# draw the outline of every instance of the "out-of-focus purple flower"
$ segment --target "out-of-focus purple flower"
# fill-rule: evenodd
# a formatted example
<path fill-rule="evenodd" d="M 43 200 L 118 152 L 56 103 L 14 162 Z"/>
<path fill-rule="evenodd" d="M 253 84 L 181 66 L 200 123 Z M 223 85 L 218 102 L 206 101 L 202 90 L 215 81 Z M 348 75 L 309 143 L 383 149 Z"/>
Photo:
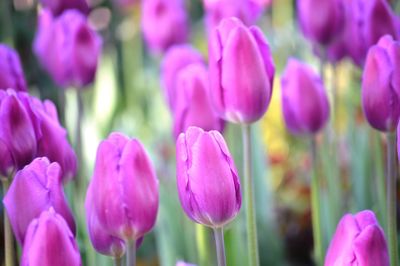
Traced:
<path fill-rule="evenodd" d="M 4 44 L 0 44 L 0 90 L 13 89 L 17 91 L 27 91 L 27 87 L 24 75 L 19 56 L 16 51 Z"/>
<path fill-rule="evenodd" d="M 391 36 L 387 35 L 380 39 L 377 45 L 371 47 L 368 53 L 364 69 L 362 80 L 362 103 L 364 114 L 371 126 L 380 131 L 394 131 L 398 123 L 400 112 L 400 41 L 394 41 Z"/>
<path fill-rule="evenodd" d="M 155 223 L 158 209 L 158 181 L 155 174 L 155 171 L 141 143 L 135 139 L 130 139 L 119 133 L 112 133 L 106 140 L 102 141 L 98 148 L 94 171 L 91 183 L 92 195 L 88 194 L 89 199 L 86 201 L 90 203 L 90 197 L 92 197 L 92 204 L 86 204 L 87 217 L 95 217 L 103 230 L 103 234 L 126 241 L 137 240 L 152 229 Z M 106 243 L 103 243 L 105 247 L 110 245 Z"/>
<path fill-rule="evenodd" d="M 241 196 L 240 183 L 236 168 L 227 146 L 221 134 L 217 131 L 212 131 L 206 132 L 197 127 L 190 127 L 185 133 L 181 133 L 176 143 L 177 173 L 177 183 L 179 198 L 184 211 L 195 222 L 211 227 L 218 227 L 223 226 L 235 218 L 241 207 Z"/>
<path fill-rule="evenodd" d="M 193 63 L 203 63 L 204 60 L 200 52 L 195 49 L 192 46 L 185 44 L 181 45 L 177 45 L 173 46 L 167 51 L 161 64 L 161 81 L 165 96 L 169 105 L 170 109 L 173 111 L 175 107 L 176 95 L 176 84 L 177 76 L 180 70 Z"/>
<path fill-rule="evenodd" d="M 53 207 L 67 222 L 72 232 L 75 234 L 75 223 L 71 211 L 68 206 L 62 187 L 61 171 L 60 166 L 56 163 L 50 163 L 48 159 L 44 158 L 38 158 L 21 170 L 17 172 L 11 185 L 3 201 L 15 235 L 20 244 L 23 244 L 29 224 L 33 220 L 39 216 L 41 212 Z"/>
<path fill-rule="evenodd" d="M 44 7 L 49 9 L 56 16 L 60 15 L 62 13 L 66 10 L 71 9 L 75 9 L 85 14 L 89 13 L 89 8 L 88 4 L 86 0 L 40 0 L 40 1 L 43 6 Z"/>
<path fill-rule="evenodd" d="M 261 118 L 266 111 L 270 101 L 272 93 L 274 73 L 275 71 L 272 57 L 268 43 L 260 29 L 255 26 L 248 28 L 239 20 L 235 18 L 229 18 L 221 21 L 220 25 L 211 33 L 209 44 L 209 60 L 210 86 L 211 98 L 215 109 L 220 116 L 226 120 L 237 123 L 249 123 L 254 122 Z"/>
<path fill-rule="evenodd" d="M 171 46 L 175 44 L 185 43 L 187 41 L 189 33 L 189 21 L 184 1 L 182 0 L 147 0 L 142 2 L 142 17 L 141 26 L 144 37 L 149 48 L 155 52 L 162 52 L 166 50 Z"/>
<path fill-rule="evenodd" d="M 209 96 L 209 81 L 208 72 L 205 66 L 200 63 L 192 64 L 181 70 L 177 78 L 177 87 L 174 117 L 174 135 L 176 139 L 179 134 L 191 126 L 197 126 L 207 131 L 210 130 L 217 130 L 221 132 L 223 130 L 224 122 L 217 115 L 212 108 Z"/>
<path fill-rule="evenodd" d="M 68 10 L 63 12 L 61 16 L 54 18 L 48 10 L 42 10 L 40 14 L 38 29 L 34 43 L 34 51 L 43 67 L 51 76 L 58 86 L 67 87 L 71 86 L 80 88 L 92 83 L 95 77 L 98 62 L 101 50 L 101 39 L 99 35 L 89 27 L 85 16 L 76 10 Z"/>
<path fill-rule="evenodd" d="M 176 266 L 197 266 L 194 264 L 187 263 L 183 261 L 178 261 L 176 264 Z"/>
<path fill-rule="evenodd" d="M 347 214 L 341 219 L 337 227 L 326 256 L 325 261 L 325 266 L 347 265 L 368 266 L 389 266 L 389 258 L 386 241 L 383 230 L 379 225 L 374 213 L 368 210 L 359 212 L 355 215 Z"/>
<path fill-rule="evenodd" d="M 284 119 L 287 127 L 292 134 L 312 134 L 317 132 L 325 125 L 329 118 L 329 102 L 321 79 L 309 66 L 295 59 L 290 59 L 282 76 L 281 82 L 282 100 L 282 104 Z"/>
<path fill-rule="evenodd" d="M 28 228 L 23 248 L 23 252 L 20 266 L 81 266 L 81 260 L 78 246 L 66 222 L 61 215 L 57 214 L 53 208 L 51 208 L 42 212 L 39 217 L 31 222 Z"/>

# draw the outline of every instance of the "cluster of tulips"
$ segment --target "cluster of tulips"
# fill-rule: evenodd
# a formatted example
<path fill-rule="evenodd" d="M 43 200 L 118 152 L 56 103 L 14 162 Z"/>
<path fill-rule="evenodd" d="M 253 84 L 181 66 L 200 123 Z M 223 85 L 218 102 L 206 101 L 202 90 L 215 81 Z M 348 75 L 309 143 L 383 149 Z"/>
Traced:
<path fill-rule="evenodd" d="M 226 265 L 223 229 L 238 215 L 243 201 L 245 207 L 248 266 L 259 266 L 252 157 L 252 125 L 266 113 L 273 93 L 275 68 L 272 51 L 262 30 L 254 24 L 272 2 L 259 0 L 204 0 L 206 35 L 208 42 L 208 60 L 189 43 L 189 17 L 183 0 L 142 0 L 141 26 L 144 39 L 151 53 L 163 55 L 160 81 L 173 121 L 172 134 L 176 144 L 176 185 L 182 209 L 190 219 L 213 230 L 218 266 Z M 398 262 L 396 219 L 396 134 L 400 113 L 400 47 L 396 18 L 387 0 L 297 0 L 297 9 L 300 27 L 315 49 L 322 62 L 337 62 L 347 56 L 363 69 L 361 92 L 362 106 L 366 119 L 373 128 L 386 133 L 388 147 L 387 192 L 387 232 L 383 231 L 372 211 L 365 210 L 354 214 L 343 214 L 325 257 L 321 246 L 319 176 L 313 173 L 311 182 L 314 247 L 316 265 L 396 266 Z M 5 221 L 5 266 L 14 265 L 13 237 L 22 247 L 21 266 L 50 265 L 82 265 L 78 244 L 75 238 L 77 229 L 72 212 L 64 194 L 63 185 L 75 177 L 82 162 L 81 155 L 73 149 L 68 140 L 67 132 L 60 123 L 55 105 L 49 100 L 42 101 L 29 93 L 19 57 L 13 49 L 5 45 L 0 45 L 0 171 L 4 191 Z M 93 172 L 84 202 L 88 234 L 95 250 L 114 259 L 115 265 L 136 265 L 136 252 L 146 235 L 155 226 L 159 202 L 159 184 L 154 166 L 142 143 L 119 132 L 113 132 L 99 144 Z M 94 81 L 102 46 L 101 36 L 88 23 L 89 6 L 85 0 L 42 0 L 33 50 L 43 68 L 60 88 L 75 88 L 78 94 Z M 290 57 L 281 78 L 281 98 L 285 123 L 290 133 L 310 138 L 315 149 L 317 135 L 327 124 L 332 111 L 323 77 L 308 64 Z M 222 133 L 227 122 L 241 125 L 243 135 L 243 173 L 239 173 Z M 314 149 L 313 164 L 318 157 Z M 121 6 L 132 4 L 118 1 Z M 179 261 L 177 265 L 192 265 Z M 79 139 L 76 148 L 81 149 Z"/>

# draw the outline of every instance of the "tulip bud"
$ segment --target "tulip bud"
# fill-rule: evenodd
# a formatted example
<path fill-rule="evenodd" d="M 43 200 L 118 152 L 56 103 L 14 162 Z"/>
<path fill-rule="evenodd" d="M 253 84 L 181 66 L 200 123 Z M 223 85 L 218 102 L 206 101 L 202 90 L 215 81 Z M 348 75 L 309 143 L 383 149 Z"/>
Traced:
<path fill-rule="evenodd" d="M 259 28 L 255 26 L 248 28 L 239 20 L 235 18 L 229 18 L 221 21 L 220 25 L 211 33 L 209 44 L 210 89 L 212 102 L 216 111 L 223 119 L 236 123 L 251 123 L 256 121 L 262 117 L 266 111 L 270 101 L 272 93 L 273 80 L 275 71 L 269 47 L 267 42 Z"/>
<path fill-rule="evenodd" d="M 400 111 L 400 59 L 400 43 L 396 41 L 390 36 L 386 35 L 379 40 L 378 44 L 370 48 L 367 57 L 362 79 L 362 103 L 364 114 L 371 126 L 380 131 L 391 131 L 395 130 L 399 119 Z"/>
<path fill-rule="evenodd" d="M 15 235 L 20 244 L 23 244 L 25 236 L 28 226 L 31 221 L 39 216 L 42 211 L 46 210 L 52 206 L 67 222 L 72 232 L 75 234 L 75 223 L 71 211 L 68 206 L 63 190 L 61 180 L 61 171 L 60 166 L 56 163 L 50 163 L 48 159 L 44 157 L 38 158 L 21 170 L 17 172 L 9 189 L 3 200 L 9 219 Z"/>
<path fill-rule="evenodd" d="M 233 220 L 239 211 L 241 206 L 241 198 L 240 183 L 236 168 L 227 146 L 221 134 L 217 131 L 212 131 L 206 132 L 197 127 L 190 127 L 185 133 L 181 133 L 176 144 L 177 172 L 177 183 L 179 198 L 182 206 L 187 215 L 195 222 L 211 227 L 221 227 Z"/>
<path fill-rule="evenodd" d="M 171 46 L 175 44 L 185 43 L 187 41 L 189 32 L 189 21 L 184 1 L 182 0 L 147 0 L 142 2 L 142 15 L 141 28 L 145 39 L 150 49 L 156 52 L 161 52 L 166 50 Z"/>
<path fill-rule="evenodd" d="M 60 15 L 61 14 L 66 10 L 71 9 L 75 9 L 85 14 L 89 13 L 89 8 L 88 4 L 86 0 L 40 0 L 40 1 L 43 6 L 44 7 L 49 9 L 56 16 Z"/>
<path fill-rule="evenodd" d="M 0 90 L 5 90 L 10 88 L 19 91 L 27 91 L 27 87 L 24 75 L 19 56 L 16 51 L 7 46 L 3 44 L 0 44 Z"/>
<path fill-rule="evenodd" d="M 98 148 L 94 172 L 91 183 L 92 189 L 93 204 L 87 207 L 97 218 L 100 225 L 104 230 L 105 234 L 127 241 L 137 240 L 152 229 L 155 223 L 158 209 L 158 181 L 155 174 L 155 171 L 141 143 L 135 139 L 130 139 L 119 133 L 112 133 L 106 140 L 102 141 Z M 90 216 L 90 212 L 86 215 Z"/>
<path fill-rule="evenodd" d="M 174 118 L 174 135 L 176 139 L 181 132 L 185 132 L 188 127 L 192 126 L 196 126 L 208 131 L 213 129 L 219 131 L 223 130 L 224 123 L 213 110 L 211 104 L 209 97 L 209 85 L 208 72 L 204 65 L 199 63 L 190 65 L 180 71 L 177 80 L 177 91 Z"/>
<path fill-rule="evenodd" d="M 281 78 L 282 104 L 284 119 L 287 127 L 292 134 L 313 134 L 319 131 L 325 125 L 329 118 L 329 104 L 322 81 L 318 75 L 307 65 L 295 59 L 290 59 L 284 72 Z"/>
<path fill-rule="evenodd" d="M 58 85 L 64 87 L 72 86 L 80 88 L 93 82 L 96 73 L 97 65 L 101 50 L 101 40 L 99 35 L 90 28 L 84 15 L 75 10 L 67 10 L 61 16 L 54 18 L 48 10 L 43 10 L 40 14 L 38 31 L 34 43 L 34 51 L 43 67 L 51 76 Z"/>
<path fill-rule="evenodd" d="M 379 225 L 374 213 L 368 210 L 359 212 L 355 215 L 347 214 L 340 220 L 335 233 L 329 247 L 325 260 L 325 266 L 347 265 L 370 266 L 389 266 L 389 259 L 386 241 L 383 230 Z"/>
<path fill-rule="evenodd" d="M 56 213 L 54 209 L 50 207 L 50 209 L 42 212 L 38 218 L 33 220 L 29 225 L 24 244 L 22 258 L 20 266 L 81 266 L 81 260 L 78 246 L 71 231 L 62 216 Z"/>
<path fill-rule="evenodd" d="M 164 90 L 165 96 L 170 108 L 173 112 L 176 98 L 176 81 L 179 71 L 190 64 L 195 63 L 203 63 L 203 58 L 201 54 L 195 49 L 192 46 L 185 44 L 181 45 L 177 45 L 173 46 L 167 51 L 161 64 L 161 84 Z"/>

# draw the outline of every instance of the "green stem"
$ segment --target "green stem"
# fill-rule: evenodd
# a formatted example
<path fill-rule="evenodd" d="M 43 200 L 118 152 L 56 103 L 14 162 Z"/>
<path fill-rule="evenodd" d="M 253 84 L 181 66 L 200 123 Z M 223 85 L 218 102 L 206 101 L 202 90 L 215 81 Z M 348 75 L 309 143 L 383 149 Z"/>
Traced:
<path fill-rule="evenodd" d="M 398 255 L 396 219 L 396 179 L 397 175 L 396 162 L 396 134 L 390 131 L 387 135 L 387 175 L 386 182 L 387 194 L 388 228 L 389 251 L 390 255 L 391 266 L 398 266 Z"/>
<path fill-rule="evenodd" d="M 122 266 L 122 257 L 115 257 L 113 258 L 114 266 Z"/>
<path fill-rule="evenodd" d="M 225 253 L 224 238 L 223 227 L 218 227 L 220 228 L 213 228 L 215 241 L 216 243 L 216 252 L 217 254 L 218 266 L 226 266 L 226 258 Z"/>
<path fill-rule="evenodd" d="M 251 129 L 250 125 L 242 125 L 243 146 L 244 156 L 243 155 L 244 161 L 244 186 L 246 210 L 246 216 L 247 238 L 248 251 L 249 259 L 249 266 L 258 266 L 259 262 L 258 245 L 257 238 L 256 215 L 254 205 L 254 185 L 252 177 L 251 152 Z"/>
<path fill-rule="evenodd" d="M 204 226 L 199 224 L 195 224 L 196 243 L 197 253 L 198 253 L 199 265 L 210 265 L 211 261 L 209 251 L 209 232 L 208 228 Z"/>
<path fill-rule="evenodd" d="M 4 220 L 4 240 L 5 246 L 4 244 L 5 252 L 5 266 L 14 266 L 14 243 L 13 236 L 9 219 L 5 210 L 6 209 L 3 209 L 4 213 L 3 212 Z M 1 178 L 2 182 L 3 190 L 3 197 L 5 196 L 8 190 L 10 184 L 9 179 L 5 178 Z"/>
<path fill-rule="evenodd" d="M 136 264 L 136 241 L 129 241 L 128 244 L 127 249 L 127 253 L 126 266 L 135 266 Z"/>
<path fill-rule="evenodd" d="M 323 257 L 322 237 L 320 207 L 320 198 L 319 191 L 320 187 L 318 175 L 316 170 L 317 168 L 316 157 L 317 159 L 317 150 L 316 143 L 314 135 L 311 140 L 311 147 L 312 165 L 311 188 L 311 197 L 312 219 L 312 224 L 314 244 L 315 261 L 317 266 L 323 265 L 322 261 Z"/>
<path fill-rule="evenodd" d="M 79 164 L 78 173 L 78 177 L 76 180 L 76 185 L 78 188 L 78 192 L 80 192 L 79 189 L 82 185 L 82 181 L 83 179 L 81 178 L 83 170 L 83 157 L 82 136 L 82 123 L 84 112 L 84 107 L 83 102 L 82 91 L 79 87 L 76 90 L 77 110 L 78 108 L 77 113 L 75 129 L 75 149 L 77 157 Z"/>

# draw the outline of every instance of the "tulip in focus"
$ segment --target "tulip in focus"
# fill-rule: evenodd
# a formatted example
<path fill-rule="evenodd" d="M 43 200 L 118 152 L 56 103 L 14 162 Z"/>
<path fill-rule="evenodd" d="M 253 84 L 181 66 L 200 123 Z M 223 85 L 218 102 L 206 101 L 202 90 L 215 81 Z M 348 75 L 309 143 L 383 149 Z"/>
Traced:
<path fill-rule="evenodd" d="M 325 260 L 325 266 L 347 265 L 356 266 L 389 266 L 389 257 L 384 233 L 372 211 L 366 210 L 353 215 L 351 214 L 347 214 L 340 220 L 335 233 L 329 247 Z"/>
<path fill-rule="evenodd" d="M 0 90 L 13 89 L 17 91 L 27 91 L 27 86 L 24 75 L 19 56 L 16 51 L 4 44 L 0 44 Z"/>
<path fill-rule="evenodd" d="M 61 169 L 58 163 L 50 163 L 48 159 L 44 157 L 38 158 L 21 170 L 17 172 L 9 189 L 3 200 L 11 224 L 16 238 L 20 244 L 23 244 L 29 224 L 43 212 L 51 207 L 65 219 L 74 235 L 75 233 L 75 222 L 71 211 L 68 206 L 62 187 Z"/>
<path fill-rule="evenodd" d="M 257 121 L 263 116 L 266 111 L 270 101 L 272 93 L 274 74 L 275 70 L 269 46 L 263 34 L 259 28 L 255 26 L 248 28 L 238 19 L 234 18 L 229 18 L 221 21 L 218 27 L 214 29 L 210 36 L 209 45 L 209 56 L 210 88 L 212 102 L 215 109 L 222 118 L 231 122 L 248 124 Z"/>
<path fill-rule="evenodd" d="M 53 15 L 57 16 L 61 14 L 66 10 L 71 9 L 75 9 L 85 14 L 89 13 L 89 7 L 87 1 L 88 0 L 40 0 L 40 1 L 43 6 L 44 7 L 50 9 L 53 14 Z"/>
<path fill-rule="evenodd" d="M 24 243 L 22 255 L 21 266 L 82 266 L 78 246 L 75 239 L 66 222 L 62 216 L 55 212 L 54 208 L 50 208 L 42 212 L 38 218 L 33 220 L 29 225 Z"/>
<path fill-rule="evenodd" d="M 221 134 L 217 131 L 212 131 L 206 132 L 197 127 L 190 127 L 185 133 L 181 133 L 176 143 L 177 173 L 177 182 L 179 198 L 183 209 L 190 219 L 198 223 L 215 228 L 219 228 L 225 225 L 235 218 L 239 211 L 241 206 L 241 196 L 240 183 L 236 168 L 227 146 Z"/>
<path fill-rule="evenodd" d="M 281 84 L 282 98 L 282 104 L 284 119 L 287 127 L 292 134 L 313 134 L 322 129 L 329 119 L 329 104 L 322 80 L 309 66 L 295 59 L 290 59 L 282 76 Z"/>

